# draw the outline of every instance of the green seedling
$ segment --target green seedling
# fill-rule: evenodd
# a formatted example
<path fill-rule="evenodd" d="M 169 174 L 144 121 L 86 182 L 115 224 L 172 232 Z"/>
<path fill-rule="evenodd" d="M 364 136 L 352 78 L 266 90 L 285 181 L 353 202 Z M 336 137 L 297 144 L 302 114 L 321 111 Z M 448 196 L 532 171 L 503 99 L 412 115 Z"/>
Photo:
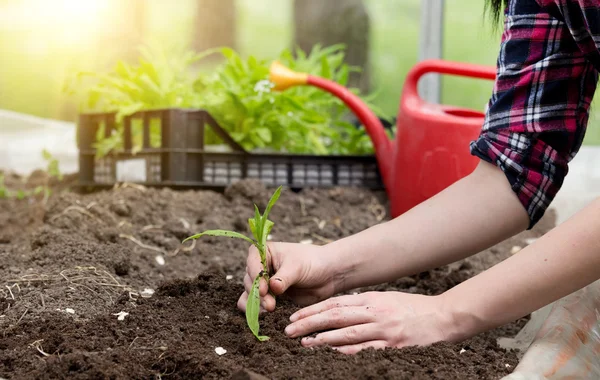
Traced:
<path fill-rule="evenodd" d="M 4 180 L 4 175 L 0 172 L 0 199 L 5 198 L 14 198 L 21 200 L 37 195 L 43 192 L 44 194 L 43 202 L 46 203 L 51 193 L 49 179 L 52 177 L 62 181 L 63 176 L 59 168 L 59 161 L 51 155 L 45 148 L 42 152 L 42 157 L 48 163 L 46 171 L 47 169 L 48 176 L 44 185 L 35 187 L 33 190 L 18 189 L 14 191 L 9 190 L 6 186 Z"/>
<path fill-rule="evenodd" d="M 42 154 L 43 159 L 47 162 L 47 172 L 50 177 L 53 177 L 59 179 L 57 180 L 62 180 L 63 176 L 61 172 L 60 171 L 58 158 L 57 160 L 50 152 L 45 149 L 43 149 Z"/>
<path fill-rule="evenodd" d="M 0 174 L 0 199 L 9 197 L 9 192 L 6 187 L 4 183 L 4 176 L 1 172 Z"/>
<path fill-rule="evenodd" d="M 266 341 L 270 337 L 259 334 L 259 319 L 260 303 L 259 284 L 262 277 L 269 284 L 269 271 L 267 263 L 266 247 L 267 238 L 275 223 L 267 218 L 273 206 L 280 196 L 282 187 L 280 186 L 271 197 L 268 203 L 263 215 L 260 214 L 258 207 L 254 204 L 255 213 L 254 217 L 247 220 L 254 239 L 237 232 L 224 230 L 208 230 L 186 238 L 183 242 L 193 239 L 197 239 L 203 236 L 220 236 L 243 239 L 252 244 L 256 247 L 259 253 L 262 265 L 262 269 L 255 279 L 248 297 L 246 308 L 246 318 L 248 326 L 257 339 L 261 341 Z"/>

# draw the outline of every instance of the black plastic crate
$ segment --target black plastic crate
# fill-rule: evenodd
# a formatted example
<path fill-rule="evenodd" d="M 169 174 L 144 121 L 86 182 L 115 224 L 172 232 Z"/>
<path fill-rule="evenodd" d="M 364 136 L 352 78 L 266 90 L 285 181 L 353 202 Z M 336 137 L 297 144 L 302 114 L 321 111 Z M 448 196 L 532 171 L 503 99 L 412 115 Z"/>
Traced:
<path fill-rule="evenodd" d="M 131 182 L 151 186 L 159 186 L 221 189 L 239 180 L 247 178 L 257 178 L 266 184 L 275 186 L 282 185 L 293 188 L 344 186 L 357 186 L 377 190 L 384 189 L 374 156 L 344 156 L 283 154 L 246 152 L 205 110 L 164 109 L 139 112 L 124 119 L 122 133 L 124 148 L 97 159 L 93 145 L 99 128 L 104 128 L 105 136 L 110 136 L 116 128 L 116 113 L 101 113 L 81 114 L 78 122 L 79 169 L 79 185 L 86 187 L 107 187 L 122 182 Z M 222 139 L 226 150 L 219 151 L 213 146 L 204 144 L 206 126 Z M 142 149 L 133 152 L 132 123 L 139 123 L 141 127 Z M 151 124 L 160 131 L 160 143 L 152 147 L 150 135 Z"/>

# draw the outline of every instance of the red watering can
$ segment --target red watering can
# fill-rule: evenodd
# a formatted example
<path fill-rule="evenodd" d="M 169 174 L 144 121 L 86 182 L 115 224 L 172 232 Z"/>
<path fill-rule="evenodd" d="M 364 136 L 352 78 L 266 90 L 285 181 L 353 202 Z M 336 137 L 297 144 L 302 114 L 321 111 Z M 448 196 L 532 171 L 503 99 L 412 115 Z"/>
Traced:
<path fill-rule="evenodd" d="M 396 217 L 436 194 L 473 171 L 480 160 L 470 154 L 469 143 L 479 136 L 485 113 L 464 108 L 429 103 L 420 98 L 417 88 L 419 78 L 428 73 L 436 73 L 492 80 L 496 78 L 494 67 L 438 60 L 426 60 L 415 65 L 408 74 L 403 90 L 397 122 L 397 131 L 395 141 L 389 139 L 378 117 L 355 95 L 343 86 L 323 78 L 293 71 L 277 62 L 272 63 L 270 74 L 270 81 L 275 84 L 274 90 L 284 90 L 295 85 L 312 85 L 331 93 L 343 101 L 355 114 L 364 126 L 374 145 L 375 154 L 386 191 L 390 200 L 392 217 Z"/>

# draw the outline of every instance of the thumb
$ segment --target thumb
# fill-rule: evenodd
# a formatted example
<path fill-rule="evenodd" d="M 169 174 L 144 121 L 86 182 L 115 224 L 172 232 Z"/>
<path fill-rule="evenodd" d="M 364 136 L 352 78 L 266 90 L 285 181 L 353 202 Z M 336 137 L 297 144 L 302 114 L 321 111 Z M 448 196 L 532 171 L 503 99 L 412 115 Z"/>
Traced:
<path fill-rule="evenodd" d="M 271 278 L 269 283 L 271 291 L 276 295 L 280 295 L 284 293 L 289 287 L 294 285 L 298 280 L 298 271 L 290 266 L 282 265 L 279 269 Z"/>

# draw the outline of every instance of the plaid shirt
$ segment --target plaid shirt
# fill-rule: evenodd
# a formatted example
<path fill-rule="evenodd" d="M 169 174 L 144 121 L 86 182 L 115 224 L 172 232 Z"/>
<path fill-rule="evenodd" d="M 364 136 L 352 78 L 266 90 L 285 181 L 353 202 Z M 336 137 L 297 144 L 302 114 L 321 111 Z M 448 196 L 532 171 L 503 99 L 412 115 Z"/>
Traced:
<path fill-rule="evenodd" d="M 568 171 L 568 164 L 580 148 L 586 130 L 590 104 L 596 88 L 600 66 L 600 0 L 510 0 L 505 13 L 505 26 L 497 64 L 497 77 L 480 137 L 471 144 L 471 153 L 501 168 L 530 217 L 530 229 L 539 221 L 559 190 Z"/>

